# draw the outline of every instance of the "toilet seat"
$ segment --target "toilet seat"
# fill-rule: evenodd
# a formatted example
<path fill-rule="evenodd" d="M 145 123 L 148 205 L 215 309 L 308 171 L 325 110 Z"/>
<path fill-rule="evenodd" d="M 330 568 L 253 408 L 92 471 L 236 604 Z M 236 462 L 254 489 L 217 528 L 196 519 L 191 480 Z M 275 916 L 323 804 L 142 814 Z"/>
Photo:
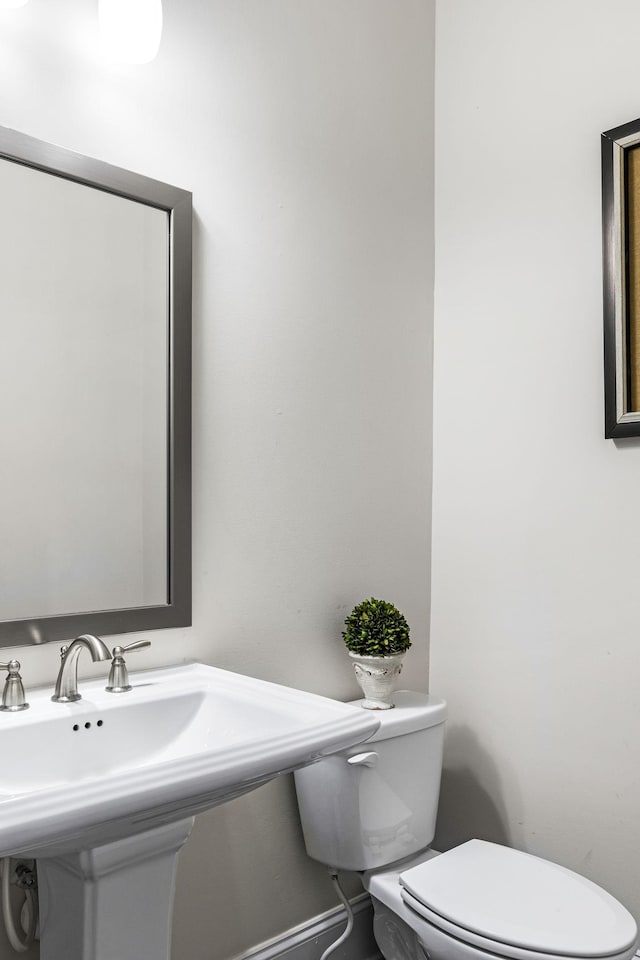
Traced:
<path fill-rule="evenodd" d="M 555 864 L 509 848 L 479 840 L 472 841 L 403 871 L 399 875 L 402 899 L 407 907 L 430 924 L 455 939 L 491 954 L 513 960 L 626 960 L 634 956 L 637 938 L 636 922 L 620 903 L 591 881 Z"/>

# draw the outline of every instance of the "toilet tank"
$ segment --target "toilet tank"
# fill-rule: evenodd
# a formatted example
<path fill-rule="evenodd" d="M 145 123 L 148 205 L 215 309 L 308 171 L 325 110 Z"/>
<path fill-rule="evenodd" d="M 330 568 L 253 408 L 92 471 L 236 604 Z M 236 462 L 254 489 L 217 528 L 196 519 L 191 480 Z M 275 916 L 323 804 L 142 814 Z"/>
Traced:
<path fill-rule="evenodd" d="M 376 713 L 381 722 L 379 730 L 366 742 L 333 755 L 295 772 L 295 783 L 306 848 L 310 857 L 337 869 L 360 871 L 382 867 L 429 847 L 434 835 L 440 784 L 446 708 L 445 701 L 422 693 L 399 691 L 394 694 L 395 708 Z M 361 709 L 359 700 L 353 708 Z"/>

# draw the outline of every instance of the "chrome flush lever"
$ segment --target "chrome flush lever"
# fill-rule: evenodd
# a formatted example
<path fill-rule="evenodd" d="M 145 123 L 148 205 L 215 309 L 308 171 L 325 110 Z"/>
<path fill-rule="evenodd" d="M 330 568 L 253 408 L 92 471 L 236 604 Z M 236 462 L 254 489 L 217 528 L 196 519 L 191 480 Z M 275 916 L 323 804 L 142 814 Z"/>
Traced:
<path fill-rule="evenodd" d="M 15 712 L 27 709 L 29 705 L 26 701 L 25 696 L 25 692 L 20 672 L 20 664 L 18 660 L 13 659 L 6 663 L 0 664 L 0 668 L 7 669 L 8 673 L 4 687 L 0 711 L 9 712 Z"/>
<path fill-rule="evenodd" d="M 151 645 L 151 641 L 136 641 L 124 647 L 120 646 L 114 646 L 112 653 L 113 658 L 108 680 L 108 684 L 105 688 L 107 692 L 117 693 L 126 692 L 132 689 L 129 679 L 128 670 L 123 656 L 124 652 L 137 650 Z"/>
<path fill-rule="evenodd" d="M 374 751 L 369 751 L 351 756 L 346 760 L 349 765 L 355 766 L 376 767 L 378 760 L 378 754 Z"/>

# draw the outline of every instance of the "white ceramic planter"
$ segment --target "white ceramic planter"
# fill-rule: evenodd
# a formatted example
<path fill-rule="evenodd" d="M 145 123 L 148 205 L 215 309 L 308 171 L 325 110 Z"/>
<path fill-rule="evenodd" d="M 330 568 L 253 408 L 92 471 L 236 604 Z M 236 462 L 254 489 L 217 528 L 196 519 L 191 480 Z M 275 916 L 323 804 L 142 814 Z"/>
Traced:
<path fill-rule="evenodd" d="M 364 656 L 348 652 L 354 664 L 355 676 L 364 694 L 364 699 L 361 704 L 365 709 L 380 710 L 386 710 L 394 707 L 392 696 L 397 679 L 402 669 L 402 665 L 405 653 L 401 653 L 385 657 L 373 656 Z"/>

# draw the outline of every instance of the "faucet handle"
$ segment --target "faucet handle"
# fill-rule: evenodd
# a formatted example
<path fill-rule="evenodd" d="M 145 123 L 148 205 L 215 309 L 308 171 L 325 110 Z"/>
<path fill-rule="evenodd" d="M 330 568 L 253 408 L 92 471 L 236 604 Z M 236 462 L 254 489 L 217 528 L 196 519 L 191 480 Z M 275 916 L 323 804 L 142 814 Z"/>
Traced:
<path fill-rule="evenodd" d="M 115 646 L 112 651 L 113 658 L 108 680 L 108 684 L 105 688 L 107 692 L 117 693 L 126 692 L 132 689 L 129 679 L 128 670 L 123 655 L 126 651 L 134 651 L 151 645 L 151 641 L 144 640 L 134 642 L 125 646 Z"/>
<path fill-rule="evenodd" d="M 20 672 L 20 664 L 18 660 L 13 659 L 6 663 L 0 664 L 0 668 L 9 670 L 5 682 L 0 710 L 4 712 L 16 712 L 26 709 L 30 706 L 26 701 L 25 696 L 25 692 Z"/>
<path fill-rule="evenodd" d="M 151 645 L 151 641 L 147 640 L 142 640 L 133 642 L 123 647 L 115 647 L 113 650 L 113 655 L 116 656 L 116 650 L 127 651 L 131 651 L 147 647 Z"/>

